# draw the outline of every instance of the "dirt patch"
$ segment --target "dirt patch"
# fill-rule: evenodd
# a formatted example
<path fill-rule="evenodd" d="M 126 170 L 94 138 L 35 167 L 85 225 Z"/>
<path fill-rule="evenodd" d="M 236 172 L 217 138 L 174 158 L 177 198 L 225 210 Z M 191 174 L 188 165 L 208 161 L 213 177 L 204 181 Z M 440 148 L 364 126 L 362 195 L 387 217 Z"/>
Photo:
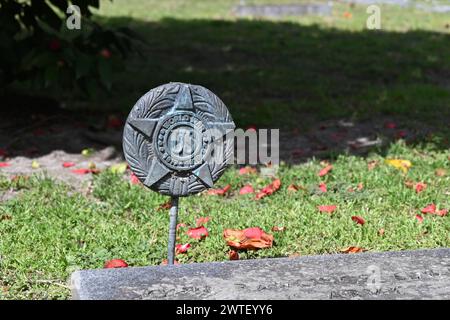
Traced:
<path fill-rule="evenodd" d="M 88 182 L 92 180 L 92 174 L 76 174 L 72 170 L 88 168 L 94 164 L 97 169 L 103 170 L 116 163 L 124 161 L 121 146 L 124 115 L 78 115 L 62 111 L 56 114 L 30 114 L 24 117 L 10 116 L 2 117 L 0 123 L 0 162 L 7 162 L 10 166 L 0 167 L 0 173 L 8 176 L 42 174 L 73 186 L 78 190 L 83 190 Z M 295 129 L 280 129 L 280 160 L 290 163 L 301 163 L 313 157 L 320 158 L 328 158 L 343 154 L 365 155 L 372 150 L 382 152 L 389 144 L 397 139 L 404 139 L 408 144 L 424 140 L 433 132 L 433 128 L 423 123 L 413 122 L 405 118 L 375 117 L 362 121 L 352 121 L 344 119 L 334 119 L 323 121 L 314 120 L 306 114 Z M 92 148 L 92 154 L 87 157 L 82 154 L 82 150 Z M 62 167 L 64 162 L 72 162 L 76 165 L 69 168 Z M 40 168 L 33 168 L 33 162 L 38 164 Z M 3 200 L 11 195 L 3 195 Z"/>

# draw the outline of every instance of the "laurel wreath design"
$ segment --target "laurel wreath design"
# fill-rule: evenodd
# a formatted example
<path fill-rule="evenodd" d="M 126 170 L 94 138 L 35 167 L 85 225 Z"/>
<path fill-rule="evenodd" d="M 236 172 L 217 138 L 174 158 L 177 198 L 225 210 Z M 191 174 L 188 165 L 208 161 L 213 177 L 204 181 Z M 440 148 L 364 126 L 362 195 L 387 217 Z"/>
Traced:
<path fill-rule="evenodd" d="M 153 158 L 156 157 L 151 141 L 148 141 L 145 136 L 136 130 L 129 124 L 129 120 L 143 118 L 156 119 L 161 117 L 168 113 L 173 106 L 181 85 L 180 83 L 170 83 L 158 87 L 151 90 L 139 99 L 131 111 L 124 129 L 123 142 L 123 146 L 125 157 L 131 169 L 140 181 L 144 182 L 148 174 Z M 221 122 L 233 122 L 226 105 L 216 95 L 209 90 L 200 86 L 190 85 L 193 101 L 197 116 L 206 122 L 210 121 Z M 215 162 L 209 163 L 213 181 L 218 180 L 225 170 L 227 166 L 228 160 L 232 157 L 234 149 L 233 141 L 229 141 L 223 140 L 223 149 L 225 162 L 220 164 Z M 188 194 L 194 194 L 202 191 L 207 188 L 196 176 L 192 175 L 189 177 L 188 190 Z M 152 189 L 163 194 L 171 195 L 170 176 L 169 175 L 152 186 Z"/>

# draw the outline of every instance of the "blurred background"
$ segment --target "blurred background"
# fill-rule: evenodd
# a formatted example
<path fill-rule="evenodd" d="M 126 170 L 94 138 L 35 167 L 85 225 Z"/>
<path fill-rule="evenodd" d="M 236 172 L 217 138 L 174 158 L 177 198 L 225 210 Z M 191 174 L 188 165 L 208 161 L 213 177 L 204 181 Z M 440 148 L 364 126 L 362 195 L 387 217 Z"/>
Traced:
<path fill-rule="evenodd" d="M 110 156 L 120 156 L 121 132 L 124 120 L 137 99 L 150 89 L 166 82 L 177 81 L 202 85 L 216 93 L 227 104 L 238 127 L 281 128 L 282 160 L 296 162 L 312 157 L 333 157 L 344 152 L 363 154 L 375 149 L 378 153 L 393 140 L 402 139 L 411 144 L 433 142 L 439 148 L 448 148 L 450 109 L 450 1 L 380 0 L 311 1 L 277 0 L 155 0 L 73 1 L 81 10 L 80 29 L 69 30 L 67 19 L 74 15 L 66 12 L 69 2 L 63 0 L 35 1 L 1 0 L 0 143 L 1 157 L 35 157 L 47 155 L 56 150 L 77 154 L 87 147 L 97 150 L 113 145 L 115 151 Z M 368 19 L 373 15 L 366 9 L 373 3 L 380 9 L 380 29 L 368 29 Z"/>

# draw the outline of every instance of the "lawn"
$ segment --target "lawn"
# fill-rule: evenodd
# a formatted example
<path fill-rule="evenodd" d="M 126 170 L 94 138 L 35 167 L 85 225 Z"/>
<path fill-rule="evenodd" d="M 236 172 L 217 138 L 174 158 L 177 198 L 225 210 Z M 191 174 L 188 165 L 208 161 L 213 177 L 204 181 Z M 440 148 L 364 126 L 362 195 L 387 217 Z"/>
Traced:
<path fill-rule="evenodd" d="M 110 25 L 128 25 L 141 34 L 149 44 L 142 47 L 144 57 L 132 56 L 126 63 L 126 72 L 115 76 L 114 92 L 89 102 L 96 110 L 128 112 L 138 97 L 158 84 L 177 80 L 204 85 L 219 95 L 226 103 L 239 127 L 253 126 L 287 129 L 317 125 L 307 114 L 319 119 L 351 118 L 356 121 L 379 116 L 402 117 L 417 126 L 426 124 L 434 129 L 433 134 L 408 144 L 401 139 L 381 150 L 376 148 L 365 157 L 352 155 L 343 150 L 327 160 L 334 168 L 321 178 L 317 173 L 328 163 L 312 158 L 300 164 L 281 163 L 276 175 L 282 183 L 278 192 L 256 201 L 253 194 L 239 195 L 240 188 L 248 184 L 259 191 L 273 179 L 260 174 L 240 175 L 237 167 L 231 167 L 217 183 L 217 189 L 231 184 L 231 190 L 224 196 L 202 194 L 182 199 L 179 222 L 188 225 L 178 230 L 178 243 L 189 243 L 193 246 L 186 253 L 177 255 L 177 260 L 182 263 L 228 260 L 230 249 L 223 238 L 223 230 L 259 227 L 274 236 L 274 247 L 239 253 L 241 259 L 339 253 L 351 246 L 370 251 L 450 247 L 450 215 L 422 214 L 422 209 L 434 203 L 439 210 L 450 209 L 450 153 L 448 147 L 448 126 L 450 114 L 450 32 L 448 15 L 382 5 L 382 31 L 365 31 L 366 7 L 336 3 L 332 17 L 288 17 L 280 20 L 236 19 L 230 12 L 231 0 L 197 1 L 116 0 L 111 4 L 105 1 L 95 19 Z M 41 175 L 15 177 L 3 175 L 0 167 L 0 193 L 13 192 L 16 196 L 0 203 L 0 299 L 66 299 L 70 297 L 67 279 L 74 270 L 103 267 L 105 261 L 116 258 L 124 259 L 130 266 L 159 265 L 166 257 L 168 211 L 159 207 L 169 199 L 131 183 L 128 170 L 123 176 L 105 170 L 93 177 L 93 183 L 81 189 Z M 185 232 L 200 217 L 212 218 L 205 225 L 210 235 L 202 240 L 190 239 Z M 387 164 L 384 160 L 392 158 L 409 160 L 413 165 L 405 172 Z M 336 205 L 336 210 L 330 214 L 317 210 L 320 205 Z M 427 184 L 422 192 L 415 191 L 418 182 Z M 355 223 L 353 216 L 363 217 L 365 224 Z M 290 191 L 290 184 L 298 185 L 298 191 Z M 326 183 L 327 192 L 320 190 L 320 183 Z M 272 231 L 275 226 L 284 231 Z"/>
<path fill-rule="evenodd" d="M 409 159 L 413 165 L 407 173 L 386 164 L 380 155 L 373 154 L 366 159 L 350 156 L 340 156 L 333 164 L 333 170 L 323 177 L 319 177 L 318 173 L 324 164 L 313 160 L 298 166 L 281 165 L 277 176 L 281 179 L 282 187 L 275 193 L 260 200 L 254 200 L 254 194 L 240 195 L 239 189 L 249 183 L 258 191 L 271 180 L 258 174 L 239 175 L 237 168 L 230 168 L 219 182 L 218 188 L 229 184 L 233 187 L 224 197 L 204 194 L 182 199 L 179 222 L 188 225 L 179 230 L 178 243 L 190 243 L 193 247 L 185 254 L 178 254 L 177 259 L 182 263 L 228 260 L 229 249 L 222 235 L 224 228 L 240 229 L 258 226 L 275 237 L 273 248 L 240 253 L 240 259 L 316 254 L 337 253 L 351 246 L 359 247 L 370 251 L 378 251 L 446 247 L 450 246 L 450 220 L 448 215 L 421 214 L 421 210 L 430 204 L 436 204 L 438 210 L 450 208 L 449 195 L 450 191 L 449 162 L 450 153 L 436 150 L 430 145 L 419 148 L 410 148 L 398 141 L 388 152 L 387 158 Z M 3 178 L 0 182 L 1 190 L 16 189 L 21 190 L 20 196 L 0 205 L 0 250 L 2 257 L 0 276 L 1 298 L 24 298 L 43 299 L 68 298 L 67 278 L 75 269 L 102 268 L 105 261 L 115 258 L 123 259 L 133 266 L 158 265 L 165 259 L 168 224 L 168 213 L 166 209 L 157 209 L 169 199 L 148 190 L 106 170 L 95 178 L 91 192 L 83 194 L 48 179 L 35 177 L 13 181 Z M 206 225 L 210 235 L 203 240 L 192 240 L 186 234 L 187 228 L 195 226 L 195 220 L 200 217 L 212 217 Z M 409 181 L 426 183 L 426 189 L 419 193 L 407 185 Z M 319 205 L 336 205 L 337 209 L 331 214 L 318 211 Z M 366 221 L 362 226 L 354 222 L 351 216 L 360 216 Z M 295 192 L 289 191 L 290 183 L 305 187 Z M 326 183 L 327 192 L 319 191 L 320 182 Z M 271 231 L 273 227 L 286 228 L 280 232 Z M 376 164 L 370 171 L 369 164 Z"/>
<path fill-rule="evenodd" d="M 240 1 L 221 0 L 213 1 L 187 1 L 183 0 L 157 1 L 134 0 L 105 3 L 98 19 L 107 24 L 129 26 L 141 34 L 148 44 L 142 48 L 143 57 L 131 57 L 127 62 L 127 73 L 117 75 L 114 99 L 100 97 L 103 106 L 127 112 L 140 95 L 156 85 L 175 80 L 200 84 L 217 93 L 225 101 L 239 126 L 297 127 L 306 112 L 320 118 L 339 116 L 365 118 L 378 113 L 399 114 L 423 121 L 437 122 L 440 129 L 448 124 L 439 119 L 449 119 L 450 30 L 448 14 L 430 13 L 411 8 L 401 8 L 393 6 L 381 6 L 382 31 L 366 30 L 366 7 L 335 3 L 332 17 L 288 17 L 281 19 L 238 19 L 231 13 L 231 7 Z M 271 1 L 246 1 L 250 4 L 267 3 Z"/>

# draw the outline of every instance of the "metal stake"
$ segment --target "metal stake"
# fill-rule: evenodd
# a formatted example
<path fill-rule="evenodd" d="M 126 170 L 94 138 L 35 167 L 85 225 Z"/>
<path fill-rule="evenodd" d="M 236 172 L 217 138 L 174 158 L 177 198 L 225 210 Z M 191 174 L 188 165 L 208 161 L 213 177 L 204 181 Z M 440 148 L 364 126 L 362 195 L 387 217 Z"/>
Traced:
<path fill-rule="evenodd" d="M 171 206 L 169 214 L 170 216 L 169 232 L 168 247 L 168 265 L 173 265 L 174 263 L 175 255 L 176 233 L 177 220 L 178 208 L 179 197 L 177 196 L 172 196 L 171 199 Z"/>

